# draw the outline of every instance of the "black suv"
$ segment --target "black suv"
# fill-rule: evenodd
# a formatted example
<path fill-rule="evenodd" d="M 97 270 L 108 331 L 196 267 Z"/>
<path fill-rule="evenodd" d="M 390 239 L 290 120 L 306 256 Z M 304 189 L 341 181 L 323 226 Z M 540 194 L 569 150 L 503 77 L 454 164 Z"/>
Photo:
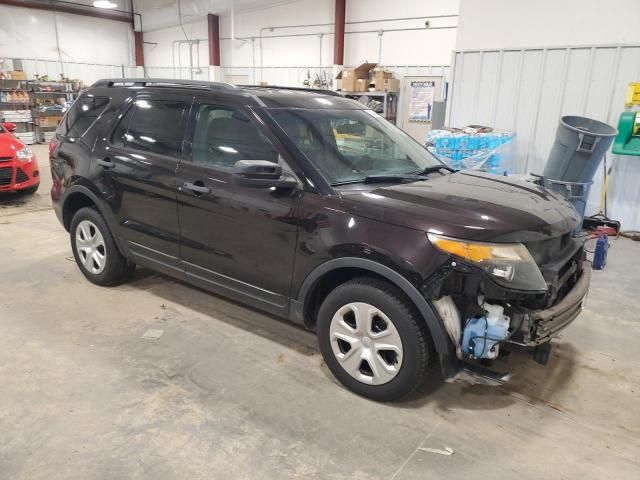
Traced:
<path fill-rule="evenodd" d="M 467 372 L 495 383 L 507 379 L 486 367 L 502 350 L 531 350 L 538 361 L 545 363 L 551 338 L 578 315 L 589 287 L 590 269 L 585 267 L 583 244 L 571 235 L 580 218 L 566 201 L 535 185 L 474 171 L 454 172 L 407 135 L 362 104 L 329 91 L 259 87 L 235 87 L 227 84 L 170 80 L 101 80 L 82 93 L 64 118 L 50 147 L 54 209 L 70 236 L 73 253 L 81 272 L 96 285 L 111 285 L 124 279 L 140 264 L 316 330 L 324 360 L 338 380 L 356 393 L 381 401 L 397 400 L 413 391 L 440 370 L 446 380 Z"/>

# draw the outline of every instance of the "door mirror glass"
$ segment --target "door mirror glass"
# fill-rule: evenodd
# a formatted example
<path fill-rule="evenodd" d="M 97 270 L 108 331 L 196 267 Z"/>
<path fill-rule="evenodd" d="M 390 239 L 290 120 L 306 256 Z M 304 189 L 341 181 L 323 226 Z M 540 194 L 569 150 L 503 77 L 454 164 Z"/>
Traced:
<path fill-rule="evenodd" d="M 277 163 L 265 160 L 240 160 L 235 163 L 233 169 L 232 176 L 234 184 L 250 187 L 265 188 L 271 187 L 280 188 L 294 188 L 297 184 L 296 179 L 287 174 L 283 174 L 282 167 Z"/>

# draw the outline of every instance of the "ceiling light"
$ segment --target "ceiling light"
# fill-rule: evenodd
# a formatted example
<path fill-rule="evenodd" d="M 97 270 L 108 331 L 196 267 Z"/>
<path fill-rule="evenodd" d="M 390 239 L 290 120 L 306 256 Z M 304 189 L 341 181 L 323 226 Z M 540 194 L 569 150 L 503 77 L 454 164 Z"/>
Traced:
<path fill-rule="evenodd" d="M 93 6 L 97 8 L 109 9 L 113 9 L 119 6 L 115 3 L 108 0 L 97 0 L 93 2 Z"/>

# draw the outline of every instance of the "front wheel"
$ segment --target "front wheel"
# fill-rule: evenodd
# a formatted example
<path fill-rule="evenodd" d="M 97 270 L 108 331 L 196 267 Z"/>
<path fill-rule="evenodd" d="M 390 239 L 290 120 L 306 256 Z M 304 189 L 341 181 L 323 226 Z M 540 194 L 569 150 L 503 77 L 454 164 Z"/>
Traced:
<path fill-rule="evenodd" d="M 326 364 L 337 379 L 348 388 L 358 394 L 379 401 L 397 401 L 410 394 L 424 384 L 436 358 L 432 340 L 424 322 L 416 308 L 397 287 L 383 280 L 363 277 L 344 283 L 331 292 L 323 302 L 318 313 L 317 330 L 319 345 Z"/>
<path fill-rule="evenodd" d="M 104 218 L 95 208 L 86 207 L 80 209 L 74 216 L 71 223 L 70 236 L 74 257 L 78 266 L 85 277 L 93 283 L 104 286 L 116 284 L 126 279 L 136 266 L 128 261 L 118 250 L 112 235 Z"/>

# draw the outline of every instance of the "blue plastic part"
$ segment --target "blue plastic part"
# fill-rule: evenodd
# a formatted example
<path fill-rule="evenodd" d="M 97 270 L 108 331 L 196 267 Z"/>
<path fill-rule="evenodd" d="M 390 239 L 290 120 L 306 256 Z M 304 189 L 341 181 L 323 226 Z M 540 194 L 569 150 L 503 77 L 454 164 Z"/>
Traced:
<path fill-rule="evenodd" d="M 606 234 L 602 234 L 598 239 L 596 243 L 596 248 L 595 250 L 592 268 L 595 270 L 602 270 L 606 266 L 606 262 L 608 247 L 608 237 Z"/>
<path fill-rule="evenodd" d="M 489 325 L 485 316 L 478 318 L 474 318 L 469 320 L 463 332 L 462 349 L 463 352 L 475 358 L 496 358 L 492 352 L 500 341 L 506 338 L 508 331 L 508 324 L 505 328 L 501 325 Z"/>

